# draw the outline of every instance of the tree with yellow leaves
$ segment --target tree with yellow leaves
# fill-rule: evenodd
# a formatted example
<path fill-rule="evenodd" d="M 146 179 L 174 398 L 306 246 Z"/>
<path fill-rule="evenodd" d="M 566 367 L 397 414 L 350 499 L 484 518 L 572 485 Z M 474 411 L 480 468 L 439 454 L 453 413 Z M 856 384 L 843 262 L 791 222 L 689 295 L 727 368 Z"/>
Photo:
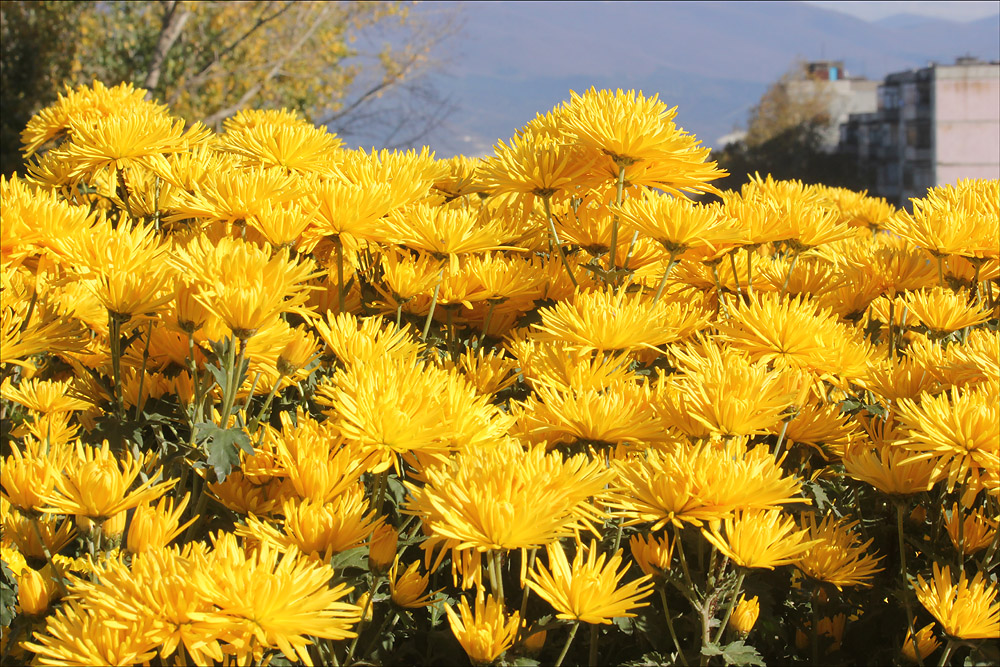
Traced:
<path fill-rule="evenodd" d="M 4 107 L 10 95 L 21 94 L 25 113 L 9 119 L 17 134 L 30 114 L 54 99 L 59 90 L 51 83 L 90 84 L 95 78 L 110 86 L 125 81 L 149 90 L 151 97 L 170 106 L 176 115 L 219 127 L 222 120 L 245 108 L 287 108 L 300 112 L 309 121 L 341 132 L 362 118 L 368 123 L 378 119 L 376 100 L 412 85 L 431 67 L 433 49 L 455 29 L 455 12 L 415 12 L 410 2 L 213 1 L 163 0 L 156 2 L 91 1 L 70 3 L 3 2 Z M 54 72 L 32 95 L 23 95 L 12 70 L 18 66 Z M 3 172 L 12 171 L 21 162 L 8 142 L 5 119 Z M 442 108 L 431 103 L 434 114 Z"/>

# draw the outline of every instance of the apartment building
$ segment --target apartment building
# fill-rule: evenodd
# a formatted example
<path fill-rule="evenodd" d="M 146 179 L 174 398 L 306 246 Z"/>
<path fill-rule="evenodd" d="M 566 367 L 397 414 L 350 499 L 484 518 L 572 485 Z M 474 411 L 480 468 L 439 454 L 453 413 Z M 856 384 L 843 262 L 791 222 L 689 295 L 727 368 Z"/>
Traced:
<path fill-rule="evenodd" d="M 984 62 L 972 57 L 961 57 L 952 65 L 931 64 L 925 68 L 890 74 L 878 88 L 877 110 L 865 113 L 852 113 L 840 127 L 840 151 L 856 157 L 860 171 L 869 175 L 874 185 L 869 192 L 901 206 L 907 205 L 910 198 L 922 197 L 929 187 L 953 183 L 966 178 L 1000 178 L 1000 62 Z"/>

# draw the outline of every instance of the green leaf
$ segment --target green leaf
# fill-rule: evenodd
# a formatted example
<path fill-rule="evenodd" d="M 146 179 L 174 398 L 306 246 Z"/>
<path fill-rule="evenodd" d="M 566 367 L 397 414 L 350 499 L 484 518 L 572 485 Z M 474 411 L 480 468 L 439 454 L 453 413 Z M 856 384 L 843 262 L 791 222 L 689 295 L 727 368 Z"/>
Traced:
<path fill-rule="evenodd" d="M 0 624 L 4 627 L 9 627 L 15 615 L 15 605 L 17 598 L 17 582 L 12 572 L 5 561 L 0 560 L 0 591 Z"/>
<path fill-rule="evenodd" d="M 722 656 L 727 665 L 754 665 L 760 667 L 764 667 L 765 664 L 760 655 L 754 647 L 748 646 L 741 640 L 731 643 L 723 648 L 714 643 L 710 643 L 702 648 L 702 654 L 709 657 L 718 655 Z"/>
<path fill-rule="evenodd" d="M 234 467 L 239 467 L 239 449 L 243 450 L 247 455 L 253 455 L 253 448 L 249 437 L 242 428 L 232 428 L 224 429 L 210 422 L 203 422 L 196 425 L 198 432 L 197 439 L 205 451 L 208 463 L 215 471 L 217 478 L 220 482 L 224 481 Z"/>

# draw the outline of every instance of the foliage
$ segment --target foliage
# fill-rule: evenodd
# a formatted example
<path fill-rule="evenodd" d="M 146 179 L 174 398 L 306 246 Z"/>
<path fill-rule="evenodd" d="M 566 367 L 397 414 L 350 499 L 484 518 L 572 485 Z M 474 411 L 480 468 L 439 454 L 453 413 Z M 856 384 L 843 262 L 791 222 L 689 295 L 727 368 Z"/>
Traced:
<path fill-rule="evenodd" d="M 63 81 L 72 86 L 98 80 L 111 86 L 123 81 L 146 88 L 154 99 L 169 104 L 174 113 L 190 122 L 197 120 L 218 128 L 223 120 L 244 108 L 287 108 L 320 125 L 330 124 L 339 132 L 375 122 L 386 127 L 387 136 L 395 132 L 394 121 L 386 126 L 387 98 L 418 94 L 425 98 L 414 107 L 427 124 L 393 140 L 409 142 L 440 118 L 441 104 L 435 93 L 419 83 L 439 42 L 455 30 L 455 14 L 429 18 L 426 12 L 413 12 L 409 2 L 248 2 L 171 0 L 160 2 L 95 1 L 68 2 L 3 2 L 4 120 L 2 149 L 5 175 L 16 167 L 17 136 L 31 114 L 54 101 Z M 392 35 L 395 46 L 385 39 Z"/>

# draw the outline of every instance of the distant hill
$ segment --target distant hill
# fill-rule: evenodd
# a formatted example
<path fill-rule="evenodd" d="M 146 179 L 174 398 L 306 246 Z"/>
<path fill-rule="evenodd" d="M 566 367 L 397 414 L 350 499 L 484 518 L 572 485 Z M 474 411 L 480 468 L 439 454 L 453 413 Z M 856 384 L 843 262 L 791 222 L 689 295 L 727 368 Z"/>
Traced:
<path fill-rule="evenodd" d="M 657 93 L 668 106 L 678 105 L 677 122 L 708 144 L 746 122 L 747 112 L 767 87 L 798 59 L 842 59 L 849 73 L 879 80 L 887 73 L 926 66 L 929 60 L 950 63 L 965 54 L 1000 61 L 1000 15 L 965 24 L 900 14 L 874 23 L 800 2 L 476 2 L 463 5 L 464 28 L 452 41 L 451 65 L 432 82 L 458 108 L 430 142 L 440 156 L 486 154 L 498 138 L 506 139 L 538 112 L 544 112 L 568 97 L 570 88 L 580 92 L 587 88 L 640 88 L 647 96 Z"/>

